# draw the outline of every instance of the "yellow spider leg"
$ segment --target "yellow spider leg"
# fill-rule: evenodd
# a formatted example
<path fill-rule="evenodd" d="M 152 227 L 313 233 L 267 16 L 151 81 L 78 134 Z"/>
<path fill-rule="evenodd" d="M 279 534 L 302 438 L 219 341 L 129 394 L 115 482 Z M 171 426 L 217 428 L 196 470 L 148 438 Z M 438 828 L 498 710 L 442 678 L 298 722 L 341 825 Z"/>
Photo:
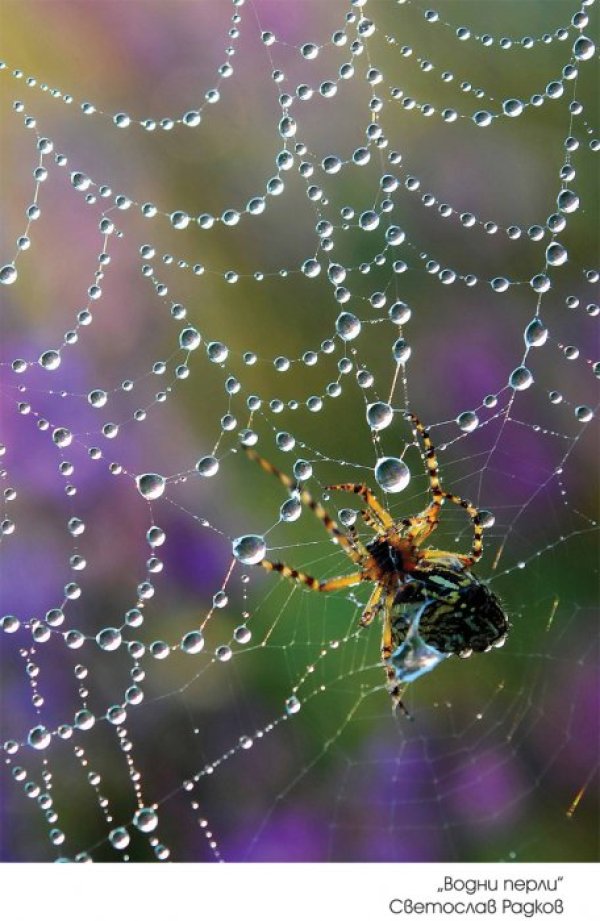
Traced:
<path fill-rule="evenodd" d="M 282 562 L 274 562 L 264 559 L 258 564 L 266 570 L 270 572 L 278 572 L 281 576 L 297 582 L 312 590 L 320 592 L 329 592 L 334 591 L 357 584 L 362 580 L 362 574 L 360 571 L 344 576 L 332 578 L 322 581 L 301 571 L 295 569 Z"/>
<path fill-rule="evenodd" d="M 393 596 L 389 595 L 386 600 L 384 612 L 384 620 L 381 645 L 381 658 L 386 674 L 387 681 L 386 684 L 388 692 L 392 700 L 392 705 L 393 711 L 402 710 L 407 718 L 412 719 L 402 699 L 403 690 L 397 681 L 395 669 L 389 662 L 393 652 L 393 643 L 391 621 L 391 612 L 393 604 Z"/>
<path fill-rule="evenodd" d="M 368 487 L 363 484 L 346 483 L 326 486 L 324 489 L 351 492 L 360 496 L 370 508 L 384 529 L 389 529 L 394 523 L 392 516 L 384 509 Z"/>
<path fill-rule="evenodd" d="M 420 540 L 424 539 L 434 528 L 440 513 L 444 498 L 444 493 L 441 487 L 439 476 L 439 470 L 435 448 L 431 440 L 429 431 L 415 414 L 409 412 L 406 415 L 421 438 L 423 445 L 426 470 L 429 478 L 432 495 L 432 502 L 429 508 L 420 518 L 426 518 L 429 526 L 429 531 Z"/>
<path fill-rule="evenodd" d="M 366 627 L 371 624 L 377 613 L 379 600 L 383 592 L 383 585 L 377 584 L 372 593 L 366 606 L 361 615 L 359 622 L 360 626 Z"/>
<path fill-rule="evenodd" d="M 384 535 L 386 534 L 386 530 L 380 523 L 372 513 L 367 509 L 361 510 L 361 516 L 367 525 L 377 532 L 379 534 Z"/>
<path fill-rule="evenodd" d="M 464 509 L 472 520 L 474 533 L 473 534 L 471 554 L 464 557 L 465 565 L 473 565 L 481 558 L 483 551 L 483 528 L 481 524 L 480 512 L 471 502 L 451 493 L 444 492 L 444 497 L 455 504 Z"/>
<path fill-rule="evenodd" d="M 367 554 L 365 549 L 357 542 L 353 543 L 339 528 L 337 524 L 328 514 L 321 504 L 315 500 L 307 490 L 299 490 L 299 497 L 302 503 L 309 508 L 322 523 L 326 529 L 332 536 L 335 541 L 355 563 L 360 563 Z M 254 461 L 266 472 L 275 476 L 291 492 L 297 488 L 296 481 L 282 472 L 252 449 L 245 448 L 247 456 Z"/>

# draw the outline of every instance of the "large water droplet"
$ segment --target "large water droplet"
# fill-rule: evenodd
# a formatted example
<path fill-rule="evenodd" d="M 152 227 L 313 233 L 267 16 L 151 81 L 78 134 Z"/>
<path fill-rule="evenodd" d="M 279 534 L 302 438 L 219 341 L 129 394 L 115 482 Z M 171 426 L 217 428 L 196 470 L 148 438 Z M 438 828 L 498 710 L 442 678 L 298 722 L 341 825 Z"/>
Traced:
<path fill-rule="evenodd" d="M 470 432 L 475 430 L 479 424 L 479 419 L 476 413 L 472 411 L 464 411 L 456 418 L 456 422 L 459 428 L 464 432 Z"/>
<path fill-rule="evenodd" d="M 192 351 L 198 348 L 202 339 L 201 335 L 194 327 L 187 327 L 182 330 L 179 337 L 179 341 L 181 348 L 190 351 Z"/>
<path fill-rule="evenodd" d="M 537 316 L 529 323 L 524 334 L 525 343 L 530 346 L 538 347 L 544 345 L 548 337 L 548 331 L 542 322 Z"/>
<path fill-rule="evenodd" d="M 509 378 L 509 386 L 516 390 L 522 391 L 528 389 L 532 384 L 534 379 L 530 370 L 524 366 L 518 366 L 511 374 Z"/>
<path fill-rule="evenodd" d="M 336 321 L 336 330 L 341 339 L 345 341 L 349 341 L 354 339 L 360 334 L 361 328 L 361 321 L 354 315 L 347 312 L 341 312 Z"/>
<path fill-rule="evenodd" d="M 234 556 L 241 562 L 248 565 L 255 565 L 261 562 L 264 558 L 266 554 L 266 544 L 262 536 L 249 534 L 235 539 L 232 545 Z"/>
<path fill-rule="evenodd" d="M 112 846 L 117 850 L 121 850 L 127 847 L 130 841 L 130 835 L 124 827 L 119 827 L 113 829 L 109 834 L 109 840 Z"/>
<path fill-rule="evenodd" d="M 546 260 L 548 265 L 557 266 L 564 264 L 567 260 L 568 254 L 564 246 L 556 242 L 552 242 L 546 249 Z"/>
<path fill-rule="evenodd" d="M 557 205 L 560 211 L 567 213 L 571 213 L 577 210 L 579 206 L 579 197 L 572 189 L 563 189 L 557 197 Z"/>
<path fill-rule="evenodd" d="M 13 264 L 5 264 L 0 270 L 0 283 L 7 285 L 13 284 L 17 279 L 18 275 L 17 270 Z"/>
<path fill-rule="evenodd" d="M 47 370 L 56 370 L 60 365 L 61 361 L 61 357 L 59 352 L 55 350 L 47 350 L 41 354 L 38 360 L 40 366 Z"/>
<path fill-rule="evenodd" d="M 362 213 L 359 218 L 359 226 L 366 231 L 373 231 L 378 227 L 380 219 L 378 213 L 372 210 L 369 210 Z"/>
<path fill-rule="evenodd" d="M 107 404 L 108 395 L 106 391 L 97 389 L 89 392 L 88 397 L 88 401 L 93 407 L 97 408 L 101 408 Z"/>
<path fill-rule="evenodd" d="M 196 465 L 197 472 L 204 477 L 212 477 L 219 471 L 219 462 L 213 455 L 207 455 L 199 460 Z"/>
<path fill-rule="evenodd" d="M 504 100 L 503 107 L 504 114 L 510 117 L 517 117 L 522 114 L 524 106 L 521 100 L 514 98 Z"/>
<path fill-rule="evenodd" d="M 575 411 L 575 415 L 579 422 L 590 422 L 594 415 L 593 411 L 590 407 L 583 405 L 576 407 Z"/>
<path fill-rule="evenodd" d="M 368 424 L 372 430 L 377 431 L 383 430 L 389 426 L 393 420 L 393 409 L 389 404 L 378 401 L 367 406 L 366 415 Z"/>
<path fill-rule="evenodd" d="M 149 500 L 159 499 L 163 494 L 166 486 L 166 481 L 164 477 L 155 473 L 148 473 L 137 476 L 136 483 L 138 490 L 143 497 Z"/>
<path fill-rule="evenodd" d="M 181 640 L 180 647 L 182 650 L 188 654 L 196 654 L 202 651 L 204 647 L 204 638 L 201 631 L 197 630 L 186 633 Z"/>
<path fill-rule="evenodd" d="M 393 346 L 393 352 L 394 358 L 398 364 L 405 364 L 411 356 L 411 348 L 403 338 L 398 338 Z"/>
<path fill-rule="evenodd" d="M 239 644 L 243 645 L 247 644 L 250 640 L 252 635 L 250 630 L 244 625 L 240 625 L 234 629 L 233 633 L 233 637 L 235 641 Z"/>
<path fill-rule="evenodd" d="M 410 480 L 410 471 L 406 464 L 398 458 L 390 457 L 385 457 L 378 460 L 375 466 L 374 471 L 375 478 L 380 487 L 386 492 L 393 493 L 399 492 L 406 488 Z"/>
<path fill-rule="evenodd" d="M 51 733 L 42 725 L 38 725 L 29 732 L 27 740 L 29 745 L 33 748 L 38 750 L 42 750 L 48 747 L 51 742 Z"/>
<path fill-rule="evenodd" d="M 302 505 L 299 499 L 293 496 L 283 502 L 280 509 L 280 518 L 282 521 L 291 522 L 297 520 L 301 513 Z"/>
<path fill-rule="evenodd" d="M 290 116 L 284 116 L 279 123 L 279 132 L 281 137 L 286 138 L 291 138 L 296 134 L 297 128 L 296 121 Z"/>
<path fill-rule="evenodd" d="M 140 808 L 135 814 L 133 822 L 136 827 L 142 832 L 149 833 L 155 830 L 158 824 L 158 818 L 155 811 L 150 808 Z"/>
<path fill-rule="evenodd" d="M 106 651 L 114 651 L 121 645 L 122 637 L 119 629 L 107 627 L 98 632 L 96 636 L 96 642 L 100 648 Z"/>
<path fill-rule="evenodd" d="M 595 53 L 595 43 L 585 35 L 581 35 L 574 43 L 573 48 L 573 53 L 576 59 L 582 61 L 590 59 Z"/>

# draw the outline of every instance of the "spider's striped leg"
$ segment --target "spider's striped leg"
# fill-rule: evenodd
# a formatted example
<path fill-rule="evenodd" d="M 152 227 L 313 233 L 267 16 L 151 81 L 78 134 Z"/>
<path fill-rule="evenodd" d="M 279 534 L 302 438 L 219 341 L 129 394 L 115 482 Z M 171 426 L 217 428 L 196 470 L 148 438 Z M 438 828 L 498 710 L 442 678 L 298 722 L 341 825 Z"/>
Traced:
<path fill-rule="evenodd" d="M 385 529 L 389 529 L 393 525 L 394 521 L 392 517 L 383 507 L 365 484 L 346 483 L 326 486 L 324 489 L 350 492 L 360 496 L 374 514 L 381 526 Z"/>
<path fill-rule="evenodd" d="M 380 608 L 380 599 L 383 592 L 383 586 L 377 584 L 373 591 L 365 608 L 362 613 L 359 622 L 359 626 L 366 627 L 370 625 L 374 619 Z"/>
<path fill-rule="evenodd" d="M 471 519 L 473 526 L 473 537 L 472 541 L 471 554 L 464 557 L 465 565 L 473 565 L 481 558 L 483 551 L 483 529 L 479 510 L 470 502 L 456 495 L 444 491 L 444 497 L 455 504 L 464 509 Z"/>
<path fill-rule="evenodd" d="M 418 516 L 428 528 L 419 539 L 424 540 L 435 527 L 444 500 L 444 496 L 439 477 L 439 468 L 437 459 L 436 450 L 431 440 L 429 431 L 415 414 L 407 411 L 406 416 L 411 422 L 423 444 L 425 465 L 429 479 L 432 496 L 432 501 L 428 509 L 422 515 Z"/>
<path fill-rule="evenodd" d="M 274 562 L 264 559 L 257 564 L 269 572 L 278 572 L 285 578 L 295 581 L 305 586 L 309 589 L 320 592 L 330 592 L 355 585 L 362 581 L 362 573 L 359 571 L 345 576 L 335 577 L 322 581 L 304 572 L 297 570 L 282 562 Z"/>
<path fill-rule="evenodd" d="M 322 505 L 314 499 L 307 490 L 298 490 L 298 494 L 302 503 L 309 508 L 322 523 L 325 528 L 332 536 L 334 540 L 355 563 L 360 563 L 367 555 L 366 549 L 357 541 L 351 541 L 340 529 L 338 525 L 329 515 Z M 248 457 L 258 463 L 264 471 L 275 476 L 290 492 L 297 489 L 296 481 L 282 472 L 268 461 L 260 456 L 257 452 L 250 448 L 244 448 Z"/>
<path fill-rule="evenodd" d="M 408 719 L 412 720 L 413 718 L 407 709 L 402 699 L 402 694 L 403 690 L 398 682 L 394 667 L 389 663 L 393 652 L 393 644 L 391 620 L 391 612 L 394 599 L 391 594 L 386 601 L 384 612 L 384 622 L 381 646 L 381 658 L 386 673 L 387 683 L 386 681 L 387 690 L 392 700 L 392 707 L 394 712 L 401 710 Z"/>
<path fill-rule="evenodd" d="M 378 533 L 382 535 L 386 535 L 386 530 L 378 520 L 369 509 L 363 509 L 361 512 L 361 516 L 367 525 Z"/>

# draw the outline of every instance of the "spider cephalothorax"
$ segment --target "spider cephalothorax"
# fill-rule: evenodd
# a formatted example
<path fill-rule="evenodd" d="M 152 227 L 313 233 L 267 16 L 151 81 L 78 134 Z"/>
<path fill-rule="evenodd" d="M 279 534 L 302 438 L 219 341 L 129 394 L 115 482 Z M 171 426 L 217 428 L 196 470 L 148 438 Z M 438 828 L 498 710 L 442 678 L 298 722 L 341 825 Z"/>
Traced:
<path fill-rule="evenodd" d="M 481 558 L 483 529 L 479 510 L 471 503 L 441 488 L 435 450 L 427 430 L 414 414 L 406 413 L 421 438 L 432 498 L 426 509 L 414 516 L 395 521 L 365 484 L 346 483 L 324 487 L 329 490 L 353 492 L 367 504 L 361 516 L 376 535 L 369 543 L 363 545 L 352 526 L 344 531 L 306 490 L 299 490 L 299 499 L 313 511 L 356 567 L 354 573 L 321 581 L 284 563 L 261 559 L 257 564 L 316 591 L 331 592 L 367 581 L 374 585 L 370 598 L 361 615 L 360 624 L 366 628 L 380 612 L 383 619 L 381 656 L 387 677 L 387 687 L 395 706 L 404 708 L 401 699 L 403 685 L 434 667 L 441 659 L 453 654 L 465 657 L 503 644 L 508 628 L 508 620 L 497 597 L 473 573 L 471 567 Z M 420 546 L 437 528 L 441 508 L 446 500 L 464 509 L 474 525 L 470 555 Z M 275 475 L 290 490 L 298 490 L 298 484 L 250 449 L 246 452 L 266 471 Z"/>

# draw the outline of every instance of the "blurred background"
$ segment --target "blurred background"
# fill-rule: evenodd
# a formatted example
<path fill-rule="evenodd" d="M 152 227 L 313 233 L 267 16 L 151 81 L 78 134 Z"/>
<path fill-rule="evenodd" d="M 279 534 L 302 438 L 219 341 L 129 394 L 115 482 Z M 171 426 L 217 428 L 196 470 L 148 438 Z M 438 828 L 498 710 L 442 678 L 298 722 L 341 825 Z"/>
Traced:
<path fill-rule="evenodd" d="M 374 861 L 591 860 L 597 858 L 597 431 L 590 413 L 596 409 L 597 303 L 596 59 L 574 60 L 572 49 L 580 33 L 595 37 L 594 8 L 561 1 L 439 2 L 437 22 L 416 4 L 370 0 L 363 9 L 343 2 L 199 2 L 7 0 L 1 8 L 2 264 L 15 265 L 19 277 L 2 288 L 2 440 L 6 446 L 1 615 L 10 617 L 1 636 L 3 772 L 1 859 Z M 288 474 L 300 459 L 313 466 L 306 486 L 335 513 L 359 503 L 324 486 L 348 481 L 374 483 L 377 456 L 402 457 L 412 472 L 408 489 L 384 497 L 394 518 L 416 513 L 429 501 L 423 463 L 401 412 L 408 406 L 433 428 L 445 486 L 494 513 L 479 571 L 501 598 L 512 623 L 507 644 L 487 655 L 445 662 L 410 687 L 405 698 L 414 722 L 392 715 L 379 659 L 380 627 L 356 631 L 368 590 L 320 596 L 232 559 L 231 540 L 246 533 L 265 535 L 270 555 L 323 579 L 352 569 L 311 514 L 279 522 L 285 489 L 239 451 L 240 434 Z M 517 392 L 506 385 L 525 354 L 524 332 L 538 311 L 549 337 L 525 357 L 535 382 Z M 434 545 L 467 551 L 470 533 L 460 509 L 447 508 Z M 556 213 L 566 256 L 534 291 L 529 279 L 544 271 Z M 471 116 L 538 95 L 542 102 L 479 127 Z M 377 436 L 366 423 L 366 404 L 389 401 L 395 420 Z M 362 320 L 361 336 L 348 342 L 336 334 L 336 317 L 345 309 Z M 130 824 L 138 806 L 158 806 L 159 828 L 147 834 Z M 164 478 L 162 496 L 149 502 L 136 488 L 136 478 L 149 472 Z M 281 93 L 290 93 L 297 134 L 280 136 Z M 195 656 L 180 650 L 181 638 L 201 629 L 205 648 Z M 26 739 L 40 723 L 53 733 L 49 747 L 36 749 Z M 564 186 L 576 190 L 580 208 L 559 211 L 556 198 Z M 189 326 L 203 336 L 195 351 L 180 348 L 180 332 Z M 217 475 L 199 476 L 195 464 L 203 457 L 218 459 Z M 392 346 L 402 336 L 412 350 L 406 364 L 396 362 Z M 397 300 L 411 308 L 401 327 L 387 314 Z M 381 219 L 372 231 L 358 227 L 358 216 L 374 209 Z M 352 50 L 362 15 L 370 19 L 361 53 Z M 82 708 L 96 715 L 94 726 L 70 730 Z M 113 651 L 95 637 L 107 627 L 122 641 Z M 107 708 L 124 704 L 125 722 L 106 720 Z M 404 243 L 389 246 L 389 224 L 404 230 Z M 384 173 L 399 180 L 389 195 L 379 187 Z M 340 158 L 340 170 L 322 168 L 326 156 Z M 503 293 L 489 283 L 502 276 L 512 282 Z M 163 530 L 167 540 L 152 545 L 151 527 Z M 290 696 L 302 702 L 298 713 L 285 712 Z M 475 411 L 479 426 L 454 421 Z M 315 278 L 305 261 L 322 265 Z M 355 76 L 339 76 L 350 61 Z"/>

